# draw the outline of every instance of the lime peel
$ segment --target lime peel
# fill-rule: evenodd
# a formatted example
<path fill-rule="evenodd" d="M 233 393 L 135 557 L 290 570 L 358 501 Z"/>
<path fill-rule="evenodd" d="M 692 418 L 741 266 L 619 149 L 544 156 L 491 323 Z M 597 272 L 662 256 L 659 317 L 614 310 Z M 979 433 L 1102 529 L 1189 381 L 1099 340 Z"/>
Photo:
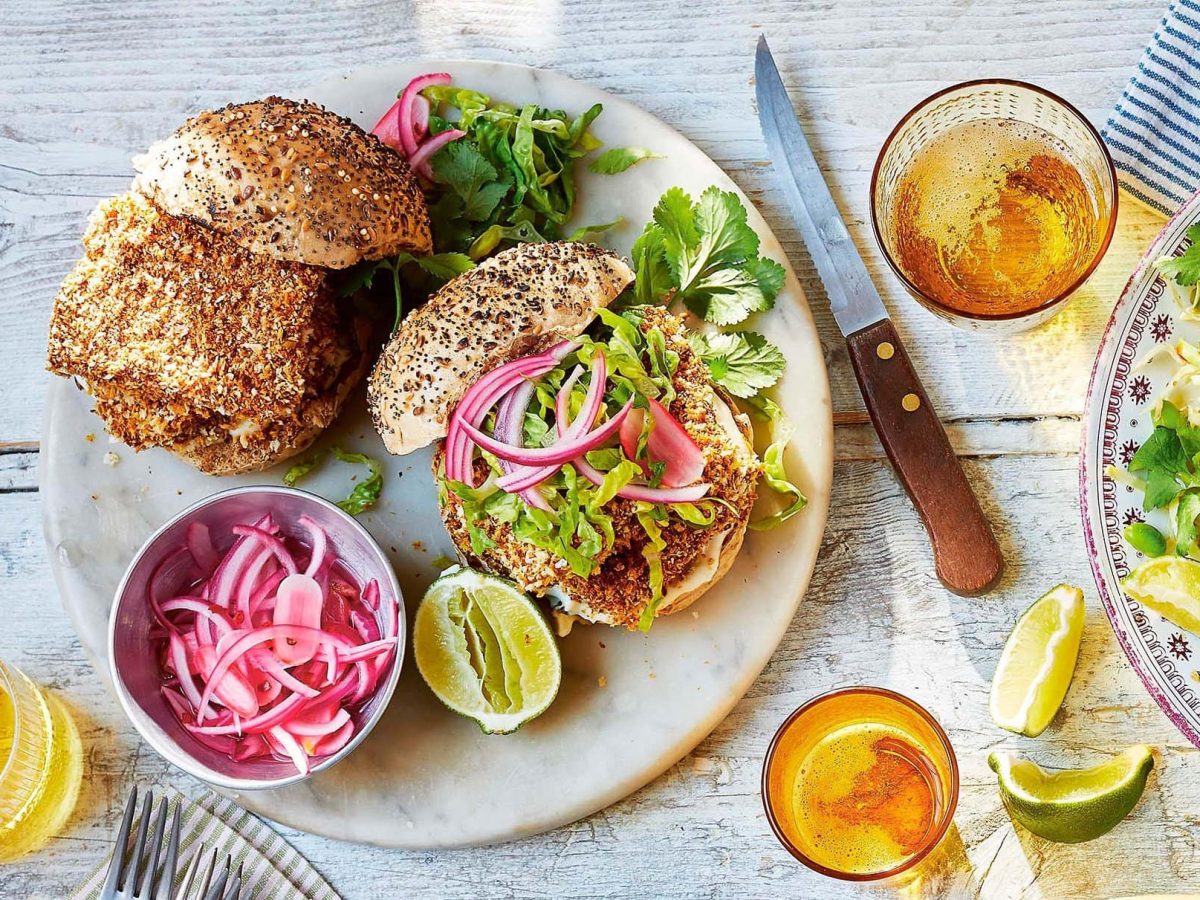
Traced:
<path fill-rule="evenodd" d="M 476 721 L 485 733 L 510 733 L 546 710 L 557 694 L 561 680 L 561 661 L 556 642 L 547 623 L 533 602 L 511 582 L 456 565 L 442 574 L 428 589 L 414 617 L 413 650 L 418 669 L 433 693 L 451 710 Z"/>
<path fill-rule="evenodd" d="M 1069 688 L 1076 664 L 1085 616 L 1082 590 L 1066 585 L 1058 585 L 1033 603 L 1018 620 L 1003 649 L 993 680 L 990 699 L 990 709 L 993 720 L 999 727 L 1030 737 L 1040 735 L 1054 718 Z"/>
<path fill-rule="evenodd" d="M 1094 839 L 1108 832 L 1127 816 L 1143 794 L 1148 776 L 1154 765 L 1151 747 L 1137 744 L 1104 763 L 1088 769 L 1048 772 L 1031 761 L 1006 752 L 993 752 L 988 759 L 989 765 L 997 774 L 1003 801 L 1013 819 L 1032 832 L 1049 840 L 1065 843 L 1077 843 Z"/>

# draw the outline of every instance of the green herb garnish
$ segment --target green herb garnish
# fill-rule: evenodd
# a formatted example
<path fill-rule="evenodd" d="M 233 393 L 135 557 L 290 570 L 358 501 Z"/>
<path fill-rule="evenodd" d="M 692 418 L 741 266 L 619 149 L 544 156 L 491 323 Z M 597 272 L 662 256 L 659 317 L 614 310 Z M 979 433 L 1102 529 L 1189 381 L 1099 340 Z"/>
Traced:
<path fill-rule="evenodd" d="M 785 363 L 782 351 L 761 335 L 753 332 L 692 332 L 688 338 L 694 350 L 707 364 L 713 381 L 725 388 L 733 396 L 745 399 L 752 397 L 759 391 L 773 386 L 782 375 Z"/>
<path fill-rule="evenodd" d="M 758 255 L 760 242 L 757 234 L 747 223 L 747 211 L 736 194 L 709 187 L 694 204 L 690 196 L 678 187 L 667 190 L 654 208 L 653 218 L 633 248 L 633 262 L 638 275 L 636 294 L 641 303 L 660 303 L 665 293 L 682 302 L 696 315 L 717 325 L 734 325 L 753 313 L 770 309 L 784 282 L 784 269 L 777 262 Z"/>
<path fill-rule="evenodd" d="M 1160 260 L 1157 265 L 1159 270 L 1165 274 L 1174 278 L 1177 284 L 1185 287 L 1200 284 L 1200 221 L 1187 228 L 1186 237 L 1191 241 L 1191 245 L 1181 256 Z"/>

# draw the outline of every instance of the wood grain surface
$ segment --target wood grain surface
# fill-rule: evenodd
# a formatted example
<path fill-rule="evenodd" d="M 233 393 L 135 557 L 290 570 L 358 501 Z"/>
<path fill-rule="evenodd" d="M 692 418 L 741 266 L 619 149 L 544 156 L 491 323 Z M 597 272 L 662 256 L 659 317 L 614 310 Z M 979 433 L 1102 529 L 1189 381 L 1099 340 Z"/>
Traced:
<path fill-rule="evenodd" d="M 517 0 L 418 0 L 414 2 L 103 2 L 99 0 L 0 0 L 0 330 L 4 402 L 0 410 L 0 655 L 59 692 L 78 714 L 89 755 L 84 794 L 68 830 L 42 852 L 0 870 L 0 898 L 60 898 L 109 852 L 121 804 L 130 784 L 170 782 L 191 795 L 203 788 L 167 766 L 133 735 L 87 663 L 54 593 L 41 536 L 36 480 L 46 322 L 55 288 L 77 254 L 84 216 L 99 199 L 125 189 L 130 156 L 201 108 L 273 92 L 292 94 L 329 76 L 407 56 L 502 59 L 551 68 L 626 97 L 681 130 L 724 167 L 760 207 L 786 247 L 810 297 L 827 352 L 837 428 L 835 483 L 828 531 L 807 600 L 770 665 L 735 711 L 690 757 L 645 789 L 598 815 L 547 835 L 497 847 L 434 853 L 384 851 L 283 831 L 345 897 L 844 897 L 888 895 L 822 879 L 799 866 L 774 842 L 762 812 L 757 784 L 766 740 L 789 710 L 817 692 L 854 683 L 881 684 L 910 694 L 941 719 L 958 751 L 964 784 L 948 851 L 905 896 L 1090 897 L 1185 892 L 1200 884 L 1200 759 L 1146 695 L 1117 645 L 1097 601 L 1082 548 L 1076 495 L 1080 415 L 1095 345 L 1117 295 L 1160 221 L 1125 202 L 1115 243 L 1095 277 L 1061 316 L 1033 333 L 990 339 L 952 329 L 914 305 L 890 277 L 869 235 L 867 185 L 878 145 L 901 114 L 929 93 L 954 81 L 987 76 L 1026 78 L 1065 96 L 1100 124 L 1135 65 L 1166 0 L 879 0 L 780 0 L 762 3 Z M 754 41 L 764 29 L 845 217 L 1000 542 L 1009 566 L 998 591 L 973 601 L 952 596 L 936 580 L 925 531 L 883 457 L 819 284 L 773 185 L 754 113 L 751 77 Z M 1053 845 L 1014 827 L 1003 810 L 985 756 L 998 746 L 1021 750 L 1050 765 L 1086 764 L 1137 741 L 1155 745 L 1158 763 L 1146 796 L 1125 824 L 1093 843 Z M 1019 611 L 1060 580 L 1084 586 L 1089 608 L 1079 667 L 1063 711 L 1041 739 L 1024 740 L 993 728 L 987 714 L 987 689 L 999 649 Z"/>

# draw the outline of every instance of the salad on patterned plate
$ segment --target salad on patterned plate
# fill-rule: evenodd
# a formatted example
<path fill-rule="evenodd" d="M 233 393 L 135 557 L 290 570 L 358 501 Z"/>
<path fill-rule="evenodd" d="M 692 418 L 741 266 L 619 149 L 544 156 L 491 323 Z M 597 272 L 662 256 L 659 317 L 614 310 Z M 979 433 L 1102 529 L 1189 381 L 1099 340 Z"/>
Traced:
<path fill-rule="evenodd" d="M 1111 467 L 1110 476 L 1143 492 L 1143 510 L 1161 524 L 1161 528 L 1150 522 L 1131 522 L 1124 530 L 1125 541 L 1146 558 L 1122 582 L 1123 589 L 1136 600 L 1182 628 L 1200 635 L 1200 347 L 1182 338 L 1171 344 L 1164 344 L 1138 362 L 1138 368 L 1166 363 L 1170 375 L 1154 402 L 1151 413 L 1153 432 L 1130 459 L 1127 471 Z M 1159 260 L 1156 265 L 1181 310 L 1182 321 L 1200 321 L 1200 223 L 1195 223 L 1186 233 L 1192 245 L 1180 256 Z"/>

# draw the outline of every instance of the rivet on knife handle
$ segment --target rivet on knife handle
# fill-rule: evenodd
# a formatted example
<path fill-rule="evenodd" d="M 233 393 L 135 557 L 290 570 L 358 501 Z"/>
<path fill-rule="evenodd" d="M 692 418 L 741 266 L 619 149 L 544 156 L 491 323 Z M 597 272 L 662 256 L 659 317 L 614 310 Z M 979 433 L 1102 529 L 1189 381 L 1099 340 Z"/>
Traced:
<path fill-rule="evenodd" d="M 847 337 L 851 360 L 870 416 L 896 472 L 929 530 L 938 578 L 950 591 L 967 596 L 983 593 L 995 585 L 1002 574 L 1004 562 L 1000 548 L 916 374 L 890 319 L 885 319 Z"/>

